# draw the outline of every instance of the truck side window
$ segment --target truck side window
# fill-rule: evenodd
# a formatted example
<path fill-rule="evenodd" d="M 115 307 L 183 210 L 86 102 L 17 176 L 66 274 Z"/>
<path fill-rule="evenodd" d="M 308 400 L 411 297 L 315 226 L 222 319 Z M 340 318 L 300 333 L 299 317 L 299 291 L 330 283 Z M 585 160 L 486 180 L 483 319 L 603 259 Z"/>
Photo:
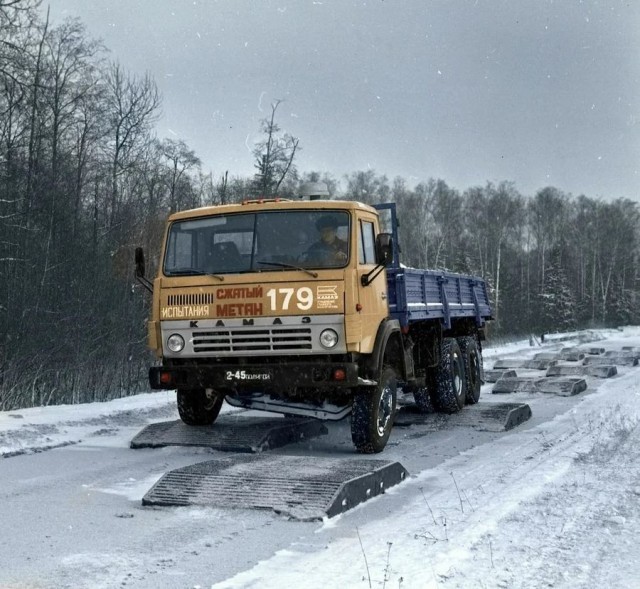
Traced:
<path fill-rule="evenodd" d="M 167 261 L 167 265 L 172 268 L 181 268 L 193 266 L 195 262 L 192 258 L 195 252 L 195 248 L 193 246 L 193 235 L 189 232 L 178 232 L 172 233 L 171 237 L 174 243 L 170 249 L 172 254 L 171 259 Z"/>
<path fill-rule="evenodd" d="M 375 264 L 375 249 L 374 226 L 372 222 L 361 221 L 360 224 L 361 233 L 360 238 L 358 241 L 359 257 L 359 264 Z"/>

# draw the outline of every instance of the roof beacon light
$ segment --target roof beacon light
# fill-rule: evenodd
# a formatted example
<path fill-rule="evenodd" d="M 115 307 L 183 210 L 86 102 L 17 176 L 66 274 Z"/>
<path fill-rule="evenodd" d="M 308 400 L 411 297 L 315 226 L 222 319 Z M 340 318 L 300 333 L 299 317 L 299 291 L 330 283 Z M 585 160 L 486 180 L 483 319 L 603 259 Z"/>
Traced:
<path fill-rule="evenodd" d="M 330 195 L 327 184 L 323 182 L 310 182 L 300 185 L 300 199 L 311 200 L 328 199 Z"/>

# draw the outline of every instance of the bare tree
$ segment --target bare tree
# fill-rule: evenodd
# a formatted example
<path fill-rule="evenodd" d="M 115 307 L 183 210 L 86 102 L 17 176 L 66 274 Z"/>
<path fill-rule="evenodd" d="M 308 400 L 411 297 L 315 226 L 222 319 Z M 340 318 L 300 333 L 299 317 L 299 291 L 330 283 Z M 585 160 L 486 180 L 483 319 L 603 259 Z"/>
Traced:
<path fill-rule="evenodd" d="M 161 142 L 161 148 L 162 154 L 169 164 L 168 184 L 169 190 L 169 208 L 170 212 L 176 211 L 182 204 L 177 197 L 177 192 L 178 186 L 185 173 L 191 169 L 200 167 L 201 162 L 193 150 L 189 149 L 185 142 L 181 140 L 166 139 Z"/>
<path fill-rule="evenodd" d="M 136 156 L 141 150 L 151 128 L 158 116 L 161 102 L 160 94 L 154 81 L 148 74 L 141 78 L 127 74 L 118 63 L 112 63 L 106 74 L 107 97 L 106 102 L 110 131 L 108 149 L 110 153 L 111 181 L 111 191 L 109 225 L 113 225 L 117 217 L 120 204 L 119 177 L 135 163 Z"/>
<path fill-rule="evenodd" d="M 254 183 L 256 191 L 263 196 L 269 196 L 278 193 L 280 187 L 287 176 L 295 172 L 294 159 L 299 147 L 299 139 L 287 133 L 281 134 L 281 130 L 275 121 L 276 111 L 283 100 L 276 100 L 271 106 L 271 117 L 261 120 L 261 131 L 265 138 L 256 144 L 253 153 L 255 160 L 255 167 L 258 171 Z"/>

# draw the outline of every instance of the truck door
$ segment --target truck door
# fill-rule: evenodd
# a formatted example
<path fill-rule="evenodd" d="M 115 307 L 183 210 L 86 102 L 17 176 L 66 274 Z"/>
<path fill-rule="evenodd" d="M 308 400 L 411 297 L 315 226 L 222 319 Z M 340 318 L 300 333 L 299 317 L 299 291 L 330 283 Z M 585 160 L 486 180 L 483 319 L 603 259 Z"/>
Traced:
<path fill-rule="evenodd" d="M 362 309 L 360 313 L 362 317 L 362 329 L 361 352 L 367 353 L 373 349 L 376 334 L 381 321 L 388 316 L 386 272 L 382 272 L 367 286 L 362 286 L 362 276 L 370 272 L 376 267 L 375 252 L 375 241 L 376 227 L 373 219 L 359 218 L 357 230 L 358 250 L 358 264 L 357 268 L 359 300 Z"/>

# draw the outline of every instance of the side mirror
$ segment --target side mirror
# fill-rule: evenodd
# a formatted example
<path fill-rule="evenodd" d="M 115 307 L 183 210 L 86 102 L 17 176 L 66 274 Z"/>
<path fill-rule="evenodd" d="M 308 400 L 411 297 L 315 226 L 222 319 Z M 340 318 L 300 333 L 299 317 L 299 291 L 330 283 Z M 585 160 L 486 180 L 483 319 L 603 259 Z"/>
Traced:
<path fill-rule="evenodd" d="M 145 277 L 145 259 L 144 252 L 142 247 L 137 247 L 135 250 L 135 273 L 136 277 L 143 278 Z"/>
<path fill-rule="evenodd" d="M 378 264 L 385 266 L 389 265 L 393 260 L 393 239 L 391 234 L 387 233 L 381 233 L 377 235 L 375 245 L 376 260 Z"/>
<path fill-rule="evenodd" d="M 138 282 L 149 292 L 153 293 L 153 286 L 152 282 L 148 280 L 145 276 L 145 261 L 144 252 L 142 247 L 137 247 L 135 250 L 135 276 Z"/>

